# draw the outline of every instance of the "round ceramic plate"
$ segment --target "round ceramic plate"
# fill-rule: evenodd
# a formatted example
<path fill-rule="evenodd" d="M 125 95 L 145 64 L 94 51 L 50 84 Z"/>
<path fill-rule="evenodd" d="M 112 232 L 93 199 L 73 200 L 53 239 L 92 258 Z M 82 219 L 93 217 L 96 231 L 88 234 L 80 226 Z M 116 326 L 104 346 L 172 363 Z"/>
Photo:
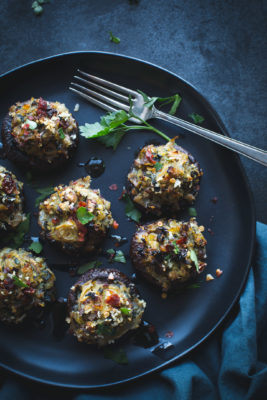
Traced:
<path fill-rule="evenodd" d="M 199 279 L 199 287 L 189 289 L 163 300 L 159 291 L 142 281 L 137 284 L 142 297 L 148 304 L 143 318 L 155 327 L 159 336 L 159 343 L 147 348 L 134 344 L 134 335 L 130 335 L 111 347 L 110 354 L 127 354 L 128 364 L 122 365 L 106 357 L 105 350 L 79 343 L 71 334 L 59 335 L 54 323 L 63 315 L 48 314 L 42 329 L 30 323 L 14 329 L 0 325 L 0 366 L 21 375 L 38 381 L 60 386 L 90 388 L 116 384 L 134 379 L 159 369 L 186 354 L 206 339 L 224 319 L 238 298 L 245 281 L 251 262 L 255 236 L 255 219 L 250 190 L 238 157 L 229 151 L 168 123 L 153 121 L 154 125 L 172 137 L 179 136 L 177 143 L 192 153 L 199 162 L 204 172 L 199 195 L 195 205 L 198 223 L 205 225 L 207 242 L 208 266 Z M 74 95 L 68 88 L 73 76 L 78 68 L 133 89 L 140 89 L 151 96 L 166 97 L 178 92 L 183 99 L 176 115 L 185 119 L 193 112 L 202 115 L 205 119 L 203 126 L 215 131 L 227 134 L 225 129 L 217 114 L 199 92 L 176 75 L 149 63 L 127 57 L 97 52 L 80 52 L 61 55 L 38 61 L 16 69 L 0 77 L 1 91 L 0 105 L 1 121 L 12 103 L 26 100 L 33 96 L 63 102 L 72 112 L 76 103 L 80 105 L 79 111 L 74 114 L 80 125 L 97 121 L 104 112 Z M 130 240 L 136 228 L 135 223 L 128 220 L 125 215 L 123 202 L 118 199 L 124 186 L 127 173 L 138 149 L 151 141 L 163 143 L 163 139 L 152 133 L 139 131 L 125 136 L 115 152 L 98 142 L 81 139 L 79 148 L 73 159 L 63 169 L 35 177 L 37 187 L 43 187 L 65 183 L 85 175 L 85 170 L 77 165 L 93 156 L 103 159 L 106 166 L 105 172 L 99 178 L 93 179 L 92 186 L 100 189 L 103 196 L 111 201 L 113 217 L 119 222 L 119 230 L 112 232 L 128 238 L 128 242 L 120 247 L 127 259 L 127 264 L 111 263 L 103 256 L 98 257 L 106 267 L 116 267 L 131 277 L 134 271 L 128 256 Z M 42 252 L 57 276 L 57 296 L 66 297 L 70 286 L 79 278 L 69 275 L 69 264 L 82 264 L 85 259 L 70 259 L 46 243 Z M 39 231 L 36 218 L 35 198 L 38 194 L 26 180 L 27 171 L 5 160 L 1 163 L 14 172 L 20 180 L 24 181 L 27 211 L 32 213 L 30 235 L 37 236 Z M 217 268 L 222 269 L 224 274 L 209 283 L 205 279 L 207 273 L 214 275 Z M 109 237 L 103 244 L 103 249 L 115 248 L 114 242 Z M 117 184 L 118 190 L 112 191 L 108 188 L 112 184 Z M 185 211 L 181 218 L 188 219 L 189 215 Z"/>

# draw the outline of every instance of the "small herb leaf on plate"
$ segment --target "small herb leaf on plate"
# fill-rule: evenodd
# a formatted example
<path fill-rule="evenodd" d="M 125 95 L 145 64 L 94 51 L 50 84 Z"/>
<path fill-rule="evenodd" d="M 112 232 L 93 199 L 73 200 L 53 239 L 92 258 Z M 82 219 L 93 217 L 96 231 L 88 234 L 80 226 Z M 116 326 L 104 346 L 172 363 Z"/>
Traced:
<path fill-rule="evenodd" d="M 113 34 L 110 30 L 109 32 L 109 37 L 110 41 L 115 43 L 118 44 L 120 43 L 120 38 L 113 35 Z"/>
<path fill-rule="evenodd" d="M 40 196 L 37 197 L 35 201 L 35 206 L 38 207 L 41 202 L 50 195 L 54 192 L 54 186 L 50 186 L 50 187 L 39 188 L 35 189 L 39 194 L 40 192 Z"/>
<path fill-rule="evenodd" d="M 40 240 L 35 240 L 37 241 L 32 241 L 32 242 L 28 248 L 28 249 L 33 251 L 34 253 L 39 254 L 40 254 L 43 248 L 42 244 L 38 241 Z"/>
<path fill-rule="evenodd" d="M 125 204 L 125 213 L 129 218 L 138 223 L 139 223 L 142 215 L 140 211 L 139 210 L 135 208 L 134 204 L 127 193 L 124 193 L 123 197 L 121 198 L 124 200 Z"/>
<path fill-rule="evenodd" d="M 93 268 L 95 268 L 103 264 L 100 261 L 96 260 L 94 261 L 92 261 L 86 264 L 84 264 L 78 268 L 77 273 L 77 274 L 81 275 L 89 270 Z"/>
<path fill-rule="evenodd" d="M 192 113 L 188 115 L 193 121 L 195 124 L 199 124 L 203 122 L 205 120 L 204 117 L 196 113 Z"/>
<path fill-rule="evenodd" d="M 122 349 L 113 349 L 106 347 L 104 349 L 104 358 L 113 360 L 115 362 L 122 365 L 126 365 L 129 363 L 128 358 L 126 352 Z"/>
<path fill-rule="evenodd" d="M 20 223 L 16 229 L 12 232 L 6 233 L 4 237 L 1 239 L 2 243 L 2 245 L 8 245 L 9 247 L 17 249 L 17 248 L 21 247 L 24 241 L 24 239 L 25 235 L 29 232 L 30 224 L 30 213 L 28 213 L 25 220 Z"/>
<path fill-rule="evenodd" d="M 198 216 L 197 215 L 197 212 L 195 208 L 194 207 L 190 207 L 189 206 L 188 211 L 189 216 L 194 217 Z"/>

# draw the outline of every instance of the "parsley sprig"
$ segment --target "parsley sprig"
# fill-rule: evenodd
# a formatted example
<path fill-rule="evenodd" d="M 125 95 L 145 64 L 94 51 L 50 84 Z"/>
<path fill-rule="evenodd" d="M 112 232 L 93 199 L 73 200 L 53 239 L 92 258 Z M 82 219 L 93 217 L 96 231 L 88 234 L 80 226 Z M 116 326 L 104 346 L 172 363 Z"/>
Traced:
<path fill-rule="evenodd" d="M 93 124 L 84 123 L 86 124 L 80 127 L 81 135 L 88 139 L 97 139 L 103 143 L 107 147 L 111 147 L 115 150 L 123 137 L 126 133 L 132 130 L 148 130 L 156 133 L 167 141 L 171 140 L 167 135 L 150 124 L 138 116 L 133 111 L 133 106 L 131 98 L 129 97 L 130 108 L 128 114 L 126 111 L 122 110 L 111 112 L 101 117 L 100 121 Z M 158 101 L 162 103 L 162 105 L 172 103 L 172 106 L 169 112 L 173 115 L 176 111 L 181 101 L 181 97 L 177 94 L 166 98 L 153 97 L 151 98 L 143 92 L 139 91 L 143 96 L 146 106 L 150 108 Z M 140 125 L 129 125 L 125 123 L 129 122 L 130 118 L 134 118 L 140 121 Z"/>

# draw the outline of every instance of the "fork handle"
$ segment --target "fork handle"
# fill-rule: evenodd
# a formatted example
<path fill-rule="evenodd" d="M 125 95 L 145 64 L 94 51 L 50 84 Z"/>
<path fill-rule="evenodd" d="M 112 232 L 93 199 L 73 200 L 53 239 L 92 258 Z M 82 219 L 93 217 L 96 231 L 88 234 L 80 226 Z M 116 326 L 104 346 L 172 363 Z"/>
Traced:
<path fill-rule="evenodd" d="M 247 157 L 267 167 L 267 151 L 262 150 L 248 144 L 246 144 L 218 133 L 216 133 L 207 129 L 189 122 L 165 113 L 158 110 L 154 107 L 152 118 L 156 118 L 164 120 L 170 122 L 187 130 L 197 134 L 210 140 L 227 148 L 231 150 Z"/>

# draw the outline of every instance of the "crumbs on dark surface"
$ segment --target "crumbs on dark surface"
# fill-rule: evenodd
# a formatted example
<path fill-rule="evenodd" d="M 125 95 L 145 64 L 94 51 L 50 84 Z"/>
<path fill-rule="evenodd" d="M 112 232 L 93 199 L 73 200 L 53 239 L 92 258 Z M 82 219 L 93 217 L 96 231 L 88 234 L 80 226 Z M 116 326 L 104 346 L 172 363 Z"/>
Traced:
<path fill-rule="evenodd" d="M 215 196 L 211 198 L 211 202 L 215 204 L 218 202 L 218 198 L 219 197 Z"/>
<path fill-rule="evenodd" d="M 169 331 L 167 332 L 166 332 L 164 336 L 168 338 L 172 338 L 174 335 L 173 331 Z"/>
<path fill-rule="evenodd" d="M 111 184 L 109 187 L 109 188 L 111 191 L 115 191 L 119 189 L 118 188 L 117 184 Z"/>

